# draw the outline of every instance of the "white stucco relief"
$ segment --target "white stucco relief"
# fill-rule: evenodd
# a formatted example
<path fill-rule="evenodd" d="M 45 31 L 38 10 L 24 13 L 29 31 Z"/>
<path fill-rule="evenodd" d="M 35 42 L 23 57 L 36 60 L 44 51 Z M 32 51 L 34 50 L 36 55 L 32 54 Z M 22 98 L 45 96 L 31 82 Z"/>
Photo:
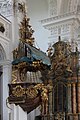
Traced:
<path fill-rule="evenodd" d="M 0 1 L 0 14 L 4 15 L 6 17 L 11 15 L 12 13 L 12 0 L 4 0 Z"/>
<path fill-rule="evenodd" d="M 50 16 L 54 16 L 57 15 L 57 0 L 49 0 L 49 14 Z"/>

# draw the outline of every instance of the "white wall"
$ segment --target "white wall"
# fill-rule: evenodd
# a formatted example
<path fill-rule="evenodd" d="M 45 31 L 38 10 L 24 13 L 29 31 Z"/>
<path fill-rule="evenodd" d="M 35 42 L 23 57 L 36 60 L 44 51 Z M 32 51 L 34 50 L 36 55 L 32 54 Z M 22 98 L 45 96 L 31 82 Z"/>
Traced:
<path fill-rule="evenodd" d="M 32 27 L 35 31 L 33 35 L 34 35 L 35 39 L 35 40 L 40 48 L 41 50 L 46 51 L 48 47 L 48 41 L 49 31 L 43 28 L 43 27 L 40 22 L 40 20 L 41 20 L 48 17 L 48 1 L 46 0 L 27 0 L 28 12 L 28 16 L 30 19 L 30 23 L 32 26 Z"/>

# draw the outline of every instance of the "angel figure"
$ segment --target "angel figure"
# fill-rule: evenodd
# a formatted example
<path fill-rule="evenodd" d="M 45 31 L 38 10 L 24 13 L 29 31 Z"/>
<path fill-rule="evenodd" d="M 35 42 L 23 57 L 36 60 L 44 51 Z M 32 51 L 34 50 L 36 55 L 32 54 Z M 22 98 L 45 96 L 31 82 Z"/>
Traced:
<path fill-rule="evenodd" d="M 48 110 L 48 91 L 44 86 L 42 89 L 43 91 L 41 93 L 42 105 L 42 109 L 41 112 L 42 110 L 42 115 L 47 114 Z"/>

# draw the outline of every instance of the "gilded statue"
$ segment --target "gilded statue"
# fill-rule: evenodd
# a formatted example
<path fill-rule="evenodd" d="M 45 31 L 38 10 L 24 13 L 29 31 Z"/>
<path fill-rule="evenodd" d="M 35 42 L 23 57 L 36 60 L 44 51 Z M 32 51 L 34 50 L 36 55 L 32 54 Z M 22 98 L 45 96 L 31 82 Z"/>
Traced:
<path fill-rule="evenodd" d="M 49 113 L 48 112 L 48 90 L 44 87 L 43 86 L 41 94 L 42 106 L 41 111 L 42 115 Z"/>

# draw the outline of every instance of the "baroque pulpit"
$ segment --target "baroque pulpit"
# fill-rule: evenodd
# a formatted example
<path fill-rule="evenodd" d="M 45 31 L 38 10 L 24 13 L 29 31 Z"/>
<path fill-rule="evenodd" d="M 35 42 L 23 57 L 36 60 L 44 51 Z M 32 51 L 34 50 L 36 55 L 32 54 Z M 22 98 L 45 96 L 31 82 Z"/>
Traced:
<path fill-rule="evenodd" d="M 24 16 L 23 20 L 20 24 L 20 30 L 19 28 L 20 35 L 19 44 L 17 48 L 13 51 L 12 72 L 12 78 L 11 83 L 7 86 L 9 86 L 9 93 L 8 102 L 11 104 L 19 105 L 22 109 L 28 113 L 29 113 L 37 107 L 39 106 L 41 107 L 40 112 L 41 110 L 41 114 L 34 119 L 45 120 L 80 120 L 80 67 L 80 55 L 77 49 L 73 53 L 70 43 L 65 42 L 60 40 L 60 36 L 58 41 L 59 42 L 57 42 L 51 46 L 50 47 L 47 52 L 48 52 L 48 56 L 43 52 L 39 49 L 34 46 L 34 42 L 35 40 L 32 36 L 34 31 L 29 23 L 30 18 L 29 20 L 26 15 L 24 10 Z"/>

